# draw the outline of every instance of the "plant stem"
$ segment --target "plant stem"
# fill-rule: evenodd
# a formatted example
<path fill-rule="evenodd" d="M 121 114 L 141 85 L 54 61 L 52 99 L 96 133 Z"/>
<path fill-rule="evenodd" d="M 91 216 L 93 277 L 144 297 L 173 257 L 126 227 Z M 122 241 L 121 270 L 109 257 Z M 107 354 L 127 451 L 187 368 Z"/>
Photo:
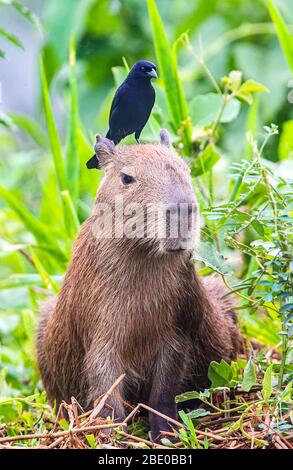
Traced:
<path fill-rule="evenodd" d="M 287 351 L 287 335 L 283 334 L 282 335 L 282 347 L 281 345 L 282 350 L 282 354 L 280 368 L 278 379 L 278 390 L 281 391 L 282 389 L 284 372 L 285 370 L 286 361 Z M 284 333 L 285 329 L 285 326 L 282 317 L 282 330 Z"/>

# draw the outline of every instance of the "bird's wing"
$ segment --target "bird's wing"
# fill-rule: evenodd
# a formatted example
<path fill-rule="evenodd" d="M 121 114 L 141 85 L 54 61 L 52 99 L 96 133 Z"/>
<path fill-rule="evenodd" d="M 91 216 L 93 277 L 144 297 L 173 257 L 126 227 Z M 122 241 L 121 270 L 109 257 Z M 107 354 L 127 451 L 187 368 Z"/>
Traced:
<path fill-rule="evenodd" d="M 114 110 L 118 105 L 119 103 L 119 98 L 118 89 L 115 94 L 111 105 L 109 118 L 111 121 L 111 117 Z"/>
<path fill-rule="evenodd" d="M 110 111 L 109 120 L 111 120 L 112 115 L 114 111 L 117 107 L 123 98 L 124 94 L 127 92 L 128 86 L 124 81 L 118 88 L 114 96 L 111 106 Z"/>

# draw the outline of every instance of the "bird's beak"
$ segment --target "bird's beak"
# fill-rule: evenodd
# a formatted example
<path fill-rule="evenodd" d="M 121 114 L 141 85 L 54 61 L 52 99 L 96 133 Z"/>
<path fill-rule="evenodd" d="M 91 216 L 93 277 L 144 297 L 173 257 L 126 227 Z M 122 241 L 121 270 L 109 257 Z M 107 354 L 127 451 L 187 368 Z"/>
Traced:
<path fill-rule="evenodd" d="M 158 78 L 158 76 L 156 70 L 153 68 L 152 67 L 151 71 L 147 72 L 147 75 L 152 78 Z"/>

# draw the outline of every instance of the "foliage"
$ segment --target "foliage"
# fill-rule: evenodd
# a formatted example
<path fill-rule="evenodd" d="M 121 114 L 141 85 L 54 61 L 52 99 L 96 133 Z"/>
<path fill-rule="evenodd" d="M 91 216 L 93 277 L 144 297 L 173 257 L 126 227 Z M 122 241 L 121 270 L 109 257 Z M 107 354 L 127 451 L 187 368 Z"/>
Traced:
<path fill-rule="evenodd" d="M 86 171 L 85 163 L 92 154 L 93 130 L 105 131 L 113 91 L 112 80 L 109 76 L 111 65 L 115 85 L 122 81 L 132 61 L 155 52 L 161 78 L 156 86 L 157 100 L 152 117 L 143 134 L 145 140 L 157 140 L 159 127 L 168 127 L 174 146 L 189 162 L 202 216 L 202 243 L 192 258 L 203 276 L 217 271 L 238 301 L 238 315 L 245 342 L 243 354 L 230 364 L 212 362 L 209 369 L 210 389 L 202 392 L 189 392 L 177 398 L 178 403 L 191 399 L 201 400 L 203 407 L 179 413 L 183 426 L 178 433 L 182 446 L 196 448 L 210 448 L 218 443 L 208 433 L 200 434 L 206 423 L 213 429 L 222 417 L 231 417 L 221 436 L 239 435 L 246 446 L 270 447 L 276 442 L 272 437 L 278 433 L 287 443 L 292 429 L 290 410 L 292 403 L 293 270 L 292 207 L 293 198 L 292 167 L 292 106 L 288 106 L 286 86 L 290 77 L 292 34 L 275 2 L 235 0 L 236 9 L 232 12 L 229 1 L 206 0 L 185 6 L 176 0 L 168 12 L 163 2 L 118 1 L 118 13 L 104 1 L 75 2 L 80 6 L 52 0 L 45 16 L 48 38 L 39 61 L 42 112 L 35 118 L 13 112 L 0 115 L 0 153 L 2 158 L 0 184 L 0 255 L 1 259 L 0 296 L 2 310 L 0 314 L 1 367 L 0 388 L 0 420 L 7 425 L 9 435 L 52 429 L 54 413 L 48 406 L 37 371 L 34 352 L 34 334 L 39 303 L 58 290 L 70 256 L 71 247 L 81 224 L 88 215 L 101 174 Z M 62 129 L 54 100 L 54 85 L 63 75 L 62 101 L 66 110 L 66 129 Z M 35 24 L 39 24 L 34 14 L 16 2 L 0 1 L 0 6 L 9 4 Z M 1 26 L 0 34 L 19 47 L 22 41 Z M 68 29 L 56 22 L 56 10 L 68 19 Z M 97 444 L 95 435 L 90 433 L 86 438 L 87 445 L 94 448 Z M 252 422 L 259 437 L 254 439 L 248 429 Z M 39 440 L 28 440 L 23 445 L 37 445 Z M 114 45 L 109 32 L 117 34 Z M 145 15 L 148 11 L 150 21 L 146 27 Z M 58 421 L 60 429 L 69 424 Z M 94 19 L 103 16 L 103 24 Z"/>

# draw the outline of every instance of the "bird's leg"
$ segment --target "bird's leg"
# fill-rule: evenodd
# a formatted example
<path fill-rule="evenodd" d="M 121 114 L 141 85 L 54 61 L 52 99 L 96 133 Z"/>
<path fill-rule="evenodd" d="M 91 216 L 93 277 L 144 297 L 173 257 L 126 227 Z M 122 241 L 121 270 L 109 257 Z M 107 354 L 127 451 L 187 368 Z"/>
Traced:
<path fill-rule="evenodd" d="M 136 132 L 135 133 L 135 137 L 137 144 L 140 144 L 140 140 L 139 140 L 141 132 L 141 130 L 140 130 Z"/>

